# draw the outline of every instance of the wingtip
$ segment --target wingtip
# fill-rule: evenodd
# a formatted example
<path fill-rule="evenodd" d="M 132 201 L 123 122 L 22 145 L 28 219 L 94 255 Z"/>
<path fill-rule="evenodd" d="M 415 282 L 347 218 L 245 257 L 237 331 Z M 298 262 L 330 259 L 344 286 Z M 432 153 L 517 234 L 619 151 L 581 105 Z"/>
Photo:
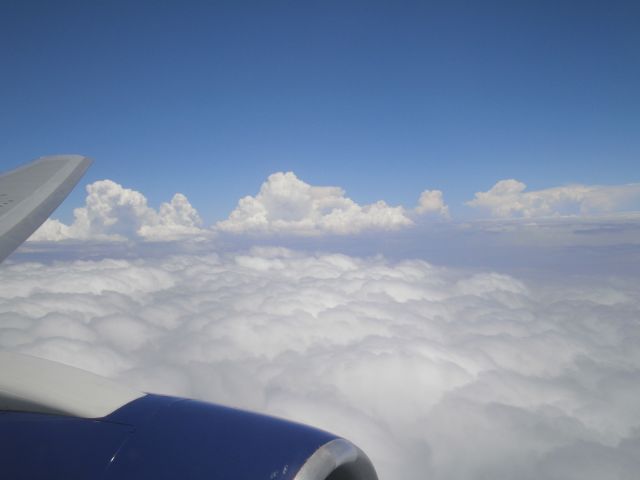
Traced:
<path fill-rule="evenodd" d="M 92 160 L 88 157 L 84 155 L 80 154 L 54 154 L 52 155 L 47 155 L 39 157 L 36 161 L 38 162 L 61 161 L 67 161 L 76 162 L 80 163 L 87 160 L 91 162 Z"/>
<path fill-rule="evenodd" d="M 81 155 L 55 155 L 40 158 L 30 163 L 6 173 L 0 176 L 0 186 L 4 186 L 5 192 L 12 200 L 12 207 L 5 210 L 0 217 L 0 262 L 12 252 L 32 234 L 49 216 L 66 197 L 84 174 L 93 161 L 89 158 Z"/>
<path fill-rule="evenodd" d="M 80 176 L 82 176 L 93 163 L 93 159 L 87 156 L 79 154 L 57 154 L 55 155 L 49 155 L 41 157 L 31 163 L 52 162 L 57 162 L 71 164 L 76 171 L 81 172 Z"/>

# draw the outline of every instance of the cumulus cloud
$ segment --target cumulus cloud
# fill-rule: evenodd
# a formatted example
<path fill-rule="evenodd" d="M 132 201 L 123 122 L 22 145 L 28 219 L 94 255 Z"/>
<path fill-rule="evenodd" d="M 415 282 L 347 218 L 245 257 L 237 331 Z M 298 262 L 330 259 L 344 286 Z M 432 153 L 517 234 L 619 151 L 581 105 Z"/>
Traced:
<path fill-rule="evenodd" d="M 382 257 L 361 258 L 336 254 L 308 254 L 280 248 L 255 248 L 249 251 L 224 254 L 164 256 L 141 260 L 58 261 L 54 263 L 14 262 L 0 267 L 0 347 L 62 361 L 123 381 L 143 390 L 187 396 L 249 408 L 310 423 L 352 439 L 369 453 L 383 478 L 479 479 L 483 478 L 566 479 L 636 478 L 640 467 L 640 322 L 640 291 L 637 279 L 599 278 L 528 280 L 490 271 L 466 272 L 432 265 L 421 260 L 389 261 Z"/>
<path fill-rule="evenodd" d="M 74 220 L 69 226 L 55 219 L 49 219 L 30 238 L 34 241 L 56 241 L 68 239 L 91 240 L 110 240 L 139 239 L 156 241 L 173 240 L 188 236 L 192 237 L 205 235 L 205 230 L 201 229 L 202 222 L 197 212 L 182 193 L 176 193 L 170 201 L 163 203 L 157 211 L 148 206 L 146 197 L 140 192 L 125 188 L 110 180 L 101 180 L 88 185 L 85 206 L 74 210 Z"/>
<path fill-rule="evenodd" d="M 489 191 L 476 193 L 474 199 L 465 203 L 470 206 L 487 210 L 495 217 L 527 217 L 550 216 L 566 214 L 588 214 L 617 211 L 636 208 L 640 199 L 640 184 L 636 183 L 624 185 L 606 186 L 591 186 L 579 184 L 557 187 L 535 191 L 526 191 L 526 184 L 513 179 L 498 181 Z"/>
<path fill-rule="evenodd" d="M 447 205 L 445 204 L 442 191 L 438 190 L 426 190 L 421 193 L 416 210 L 416 212 L 421 215 L 434 213 L 445 218 L 449 218 L 449 210 Z"/>
<path fill-rule="evenodd" d="M 347 197 L 341 188 L 312 186 L 299 179 L 293 172 L 271 174 L 262 185 L 257 195 L 242 198 L 226 220 L 217 223 L 217 228 L 224 232 L 237 233 L 265 233 L 310 235 L 327 234 L 351 234 L 369 230 L 394 230 L 414 224 L 402 206 L 393 207 L 388 205 L 382 200 L 372 204 L 360 205 Z"/>
<path fill-rule="evenodd" d="M 74 210 L 74 221 L 69 225 L 51 218 L 31 237 L 32 241 L 86 240 L 107 241 L 121 240 L 164 241 L 183 239 L 201 240 L 225 235 L 234 239 L 243 236 L 249 241 L 257 239 L 308 238 L 347 237 L 375 232 L 389 238 L 402 231 L 422 237 L 433 232 L 415 231 L 416 225 L 428 226 L 430 230 L 443 227 L 422 220 L 430 217 L 450 219 L 449 207 L 441 190 L 426 190 L 422 192 L 415 207 L 391 206 L 381 200 L 371 204 L 361 205 L 348 198 L 340 187 L 324 187 L 308 185 L 291 172 L 269 175 L 256 196 L 243 197 L 227 219 L 205 229 L 198 213 L 183 194 L 177 193 L 157 209 L 150 207 L 144 194 L 107 180 L 97 181 L 87 186 L 85 205 Z M 640 184 L 612 186 L 593 186 L 575 185 L 528 192 L 524 184 L 515 180 L 498 181 L 488 192 L 480 192 L 466 205 L 490 212 L 496 221 L 452 223 L 451 228 L 460 231 L 498 234 L 507 241 L 525 241 L 532 238 L 543 243 L 583 244 L 620 242 L 625 230 L 625 237 L 632 237 L 637 227 L 637 211 L 640 200 Z M 536 223 L 512 223 L 518 220 L 529 220 Z"/>

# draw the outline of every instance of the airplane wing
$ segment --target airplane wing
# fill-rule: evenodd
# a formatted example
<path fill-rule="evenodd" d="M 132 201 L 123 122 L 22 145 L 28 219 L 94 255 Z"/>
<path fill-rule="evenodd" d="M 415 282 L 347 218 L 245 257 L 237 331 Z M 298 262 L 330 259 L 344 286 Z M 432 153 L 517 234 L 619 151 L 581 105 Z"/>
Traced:
<path fill-rule="evenodd" d="M 29 164 L 4 174 L 0 175 L 0 263 L 32 234 L 62 202 L 81 178 L 92 162 L 88 157 L 77 155 L 58 155 L 54 156 L 43 157 Z"/>

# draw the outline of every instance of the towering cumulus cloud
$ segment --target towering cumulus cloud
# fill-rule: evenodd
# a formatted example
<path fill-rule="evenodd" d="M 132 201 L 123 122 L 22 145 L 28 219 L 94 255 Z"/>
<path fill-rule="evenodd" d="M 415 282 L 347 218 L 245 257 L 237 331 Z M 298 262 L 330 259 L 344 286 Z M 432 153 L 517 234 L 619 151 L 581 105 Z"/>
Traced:
<path fill-rule="evenodd" d="M 292 172 L 271 174 L 262 185 L 257 195 L 243 197 L 228 219 L 218 223 L 216 227 L 223 231 L 235 233 L 269 233 L 314 235 L 326 233 L 335 234 L 352 234 L 367 230 L 393 230 L 414 224 L 402 206 L 392 207 L 381 201 L 367 205 L 360 205 L 345 196 L 345 192 L 339 187 L 321 187 L 309 185 L 301 180 Z"/>
<path fill-rule="evenodd" d="M 0 268 L 0 346 L 69 363 L 130 383 L 138 389 L 189 396 L 249 408 L 314 424 L 352 439 L 369 453 L 383 478 L 424 479 L 633 479 L 640 470 L 640 287 L 635 279 L 586 280 L 546 279 L 544 284 L 492 272 L 466 273 L 415 260 L 390 262 L 380 257 L 360 258 L 334 254 L 307 254 L 276 248 L 216 255 L 155 257 L 145 260 L 58 261 L 52 264 L 12 262 Z"/>
<path fill-rule="evenodd" d="M 48 220 L 30 239 L 52 241 L 67 239 L 120 240 L 125 239 L 170 240 L 186 236 L 196 236 L 205 233 L 200 227 L 202 222 L 197 212 L 191 205 L 185 196 L 179 193 L 175 194 L 170 202 L 162 204 L 157 211 L 147 205 L 147 199 L 142 193 L 126 188 L 110 180 L 101 180 L 86 186 L 87 194 L 85 206 L 74 210 L 74 222 L 68 226 L 57 220 Z"/>

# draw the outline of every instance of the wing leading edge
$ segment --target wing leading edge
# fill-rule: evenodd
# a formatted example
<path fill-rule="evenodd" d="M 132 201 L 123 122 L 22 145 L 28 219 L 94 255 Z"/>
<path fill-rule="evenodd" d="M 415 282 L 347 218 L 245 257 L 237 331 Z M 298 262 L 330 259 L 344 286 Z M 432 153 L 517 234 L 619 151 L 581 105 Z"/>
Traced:
<path fill-rule="evenodd" d="M 89 158 L 78 155 L 59 155 L 43 157 L 29 164 L 4 174 L 0 175 L 0 263 L 30 236 L 49 216 L 63 201 L 84 174 L 92 162 Z"/>

